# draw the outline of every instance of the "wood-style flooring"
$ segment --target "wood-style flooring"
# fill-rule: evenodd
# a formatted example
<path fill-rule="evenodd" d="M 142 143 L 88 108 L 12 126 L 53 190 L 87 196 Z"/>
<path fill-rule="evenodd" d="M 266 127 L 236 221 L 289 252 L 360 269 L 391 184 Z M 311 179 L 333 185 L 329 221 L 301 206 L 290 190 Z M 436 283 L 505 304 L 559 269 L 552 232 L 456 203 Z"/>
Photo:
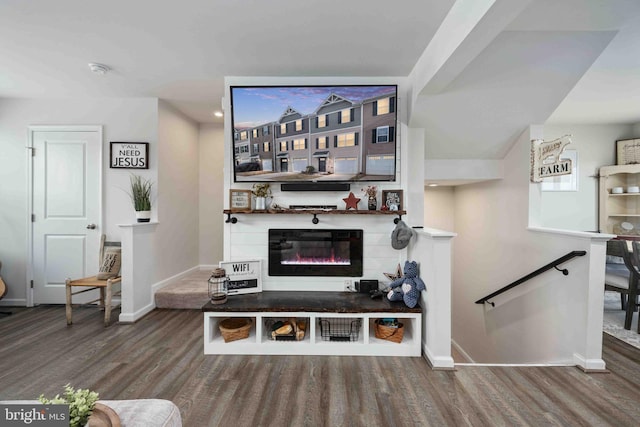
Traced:
<path fill-rule="evenodd" d="M 102 324 L 102 312 L 94 308 L 74 308 L 74 325 L 66 326 L 64 306 L 50 306 L 18 311 L 11 316 L 0 318 L 0 400 L 37 398 L 41 393 L 52 396 L 61 392 L 65 384 L 96 390 L 103 399 L 159 398 L 172 400 L 180 409 L 186 427 L 219 426 L 618 426 L 636 426 L 640 424 L 640 350 L 604 334 L 604 358 L 611 373 L 586 374 L 574 367 L 460 367 L 455 371 L 432 371 L 423 358 L 327 356 L 204 356 L 203 351 L 203 314 L 196 310 L 156 310 L 134 324 L 115 324 L 105 329 Z"/>

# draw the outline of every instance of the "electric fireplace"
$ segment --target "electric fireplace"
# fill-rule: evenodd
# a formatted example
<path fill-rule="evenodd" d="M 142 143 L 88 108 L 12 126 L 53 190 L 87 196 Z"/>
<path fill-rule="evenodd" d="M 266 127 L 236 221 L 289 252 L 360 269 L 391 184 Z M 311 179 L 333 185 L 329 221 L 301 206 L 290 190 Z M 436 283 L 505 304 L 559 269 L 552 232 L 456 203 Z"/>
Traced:
<path fill-rule="evenodd" d="M 337 276 L 358 277 L 362 276 L 363 268 L 363 231 L 339 229 L 333 230 L 307 229 L 269 229 L 269 254 L 268 271 L 270 276 Z"/>

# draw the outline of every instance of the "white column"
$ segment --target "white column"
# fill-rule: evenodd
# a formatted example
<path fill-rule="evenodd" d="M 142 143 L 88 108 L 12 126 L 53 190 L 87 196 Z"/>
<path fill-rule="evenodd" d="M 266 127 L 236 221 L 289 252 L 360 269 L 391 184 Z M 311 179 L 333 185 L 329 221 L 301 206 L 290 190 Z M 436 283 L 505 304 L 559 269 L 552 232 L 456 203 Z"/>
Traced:
<path fill-rule="evenodd" d="M 422 319 L 423 325 L 422 350 L 433 369 L 453 369 L 454 363 L 451 354 L 451 259 L 452 255 L 451 241 L 456 235 L 455 233 L 432 229 L 418 230 L 415 238 L 409 247 L 409 259 L 417 261 L 419 265 L 420 276 L 426 285 L 426 292 L 422 292 L 420 303 L 422 308 L 423 315 Z"/>
<path fill-rule="evenodd" d="M 121 270 L 121 312 L 119 318 L 119 322 L 134 322 L 155 308 L 155 303 L 153 297 L 152 282 L 154 277 L 151 273 L 155 267 L 154 251 L 152 249 L 154 245 L 154 236 L 158 223 L 152 222 L 148 223 L 124 224 L 118 224 L 121 231 L 122 263 Z"/>

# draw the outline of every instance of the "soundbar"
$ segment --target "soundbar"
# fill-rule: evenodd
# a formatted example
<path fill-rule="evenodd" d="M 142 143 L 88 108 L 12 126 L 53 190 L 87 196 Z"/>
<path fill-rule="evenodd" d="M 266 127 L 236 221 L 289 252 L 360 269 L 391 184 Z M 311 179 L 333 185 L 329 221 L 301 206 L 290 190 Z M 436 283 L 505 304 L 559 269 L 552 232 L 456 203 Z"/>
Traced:
<path fill-rule="evenodd" d="M 281 191 L 346 191 L 350 190 L 350 183 L 317 183 L 281 183 Z"/>

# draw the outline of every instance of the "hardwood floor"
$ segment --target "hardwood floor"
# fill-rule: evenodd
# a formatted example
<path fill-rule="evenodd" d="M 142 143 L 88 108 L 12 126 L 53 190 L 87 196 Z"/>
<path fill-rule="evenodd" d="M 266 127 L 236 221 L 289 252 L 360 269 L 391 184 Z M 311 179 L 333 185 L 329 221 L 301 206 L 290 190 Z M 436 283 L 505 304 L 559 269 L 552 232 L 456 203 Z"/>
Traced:
<path fill-rule="evenodd" d="M 610 374 L 585 374 L 577 368 L 461 367 L 454 371 L 432 371 L 422 358 L 323 356 L 207 356 L 203 355 L 202 312 L 195 310 L 156 310 L 135 324 L 115 324 L 108 328 L 102 326 L 102 313 L 94 308 L 74 308 L 74 326 L 66 327 L 64 307 L 50 306 L 18 311 L 11 316 L 0 318 L 0 400 L 37 398 L 40 394 L 55 395 L 67 384 L 98 391 L 103 399 L 163 398 L 171 400 L 179 406 L 185 426 L 496 426 L 634 426 L 640 423 L 640 350 L 604 334 L 604 356 Z"/>

